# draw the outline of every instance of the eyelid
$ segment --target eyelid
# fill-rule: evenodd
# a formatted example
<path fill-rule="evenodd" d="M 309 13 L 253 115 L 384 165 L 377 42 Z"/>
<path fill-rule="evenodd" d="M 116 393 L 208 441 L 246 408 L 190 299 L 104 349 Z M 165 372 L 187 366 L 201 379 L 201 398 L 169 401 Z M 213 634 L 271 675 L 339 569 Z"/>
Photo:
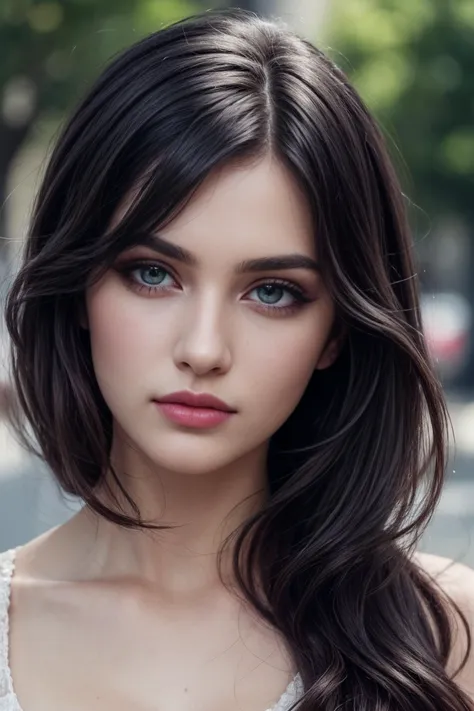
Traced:
<path fill-rule="evenodd" d="M 292 287 L 302 291 L 304 291 L 303 287 L 302 287 L 294 281 L 282 277 L 274 276 L 262 276 L 256 283 L 257 288 L 261 284 L 272 283 L 284 286 Z"/>
<path fill-rule="evenodd" d="M 116 266 L 117 270 L 124 273 L 130 273 L 138 269 L 146 267 L 158 267 L 168 272 L 177 280 L 177 276 L 172 266 L 160 260 L 147 258 L 131 258 L 129 259 L 124 259 L 122 263 L 120 260 Z"/>
<path fill-rule="evenodd" d="M 122 260 L 119 259 L 115 268 L 122 270 L 132 271 L 141 267 L 154 266 L 160 267 L 168 271 L 175 276 L 176 273 L 174 267 L 169 264 L 165 261 L 157 258 L 143 257 L 129 257 Z M 296 283 L 283 277 L 273 276 L 256 277 L 257 286 L 263 280 L 268 280 L 277 281 L 283 285 L 294 286 L 301 289 Z"/>
<path fill-rule="evenodd" d="M 261 281 L 258 282 L 247 290 L 247 293 L 254 290 L 260 287 L 268 284 L 283 288 L 287 290 L 295 296 L 299 296 L 305 299 L 308 299 L 306 290 L 295 282 L 277 277 L 262 277 Z"/>
<path fill-rule="evenodd" d="M 118 271 L 129 274 L 138 269 L 145 267 L 155 266 L 161 268 L 170 274 L 174 279 L 179 280 L 173 267 L 161 259 L 148 258 L 125 258 L 120 264 L 120 260 L 116 267 Z M 245 293 L 247 294 L 260 286 L 268 284 L 274 284 L 286 289 L 296 297 L 300 297 L 304 301 L 311 301 L 306 289 L 294 281 L 276 276 L 262 276 L 256 280 L 254 284 L 248 287 Z"/>

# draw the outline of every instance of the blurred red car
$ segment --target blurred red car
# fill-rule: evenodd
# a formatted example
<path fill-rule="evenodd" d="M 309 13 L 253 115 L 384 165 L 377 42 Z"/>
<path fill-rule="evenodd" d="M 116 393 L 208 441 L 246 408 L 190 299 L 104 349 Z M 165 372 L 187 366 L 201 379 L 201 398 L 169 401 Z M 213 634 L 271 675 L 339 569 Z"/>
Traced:
<path fill-rule="evenodd" d="M 425 333 L 432 358 L 437 369 L 443 380 L 452 380 L 460 374 L 467 363 L 469 356 L 472 322 L 472 307 L 466 298 L 460 294 L 455 292 L 422 293 L 421 301 L 422 315 Z"/>

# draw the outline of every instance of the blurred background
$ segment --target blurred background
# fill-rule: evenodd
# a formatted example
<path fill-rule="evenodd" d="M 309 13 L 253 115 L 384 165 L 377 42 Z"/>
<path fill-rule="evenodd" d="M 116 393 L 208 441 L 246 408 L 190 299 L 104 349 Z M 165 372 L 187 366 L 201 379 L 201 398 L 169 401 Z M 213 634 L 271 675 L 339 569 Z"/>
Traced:
<path fill-rule="evenodd" d="M 327 52 L 351 78 L 382 126 L 404 187 L 417 252 L 424 321 L 432 357 L 444 385 L 454 428 L 445 491 L 437 512 L 422 541 L 422 549 L 474 564 L 474 83 L 474 0 L 249 0 L 230 4 L 282 19 Z M 18 264 L 34 196 L 54 138 L 62 121 L 106 63 L 117 51 L 151 31 L 194 12 L 227 5 L 203 0 L 0 0 L 0 297 L 2 312 L 5 293 Z M 4 322 L 0 318 L 0 550 L 19 545 L 72 515 L 80 503 L 62 498 L 45 466 L 21 450 L 10 433 L 5 415 L 9 399 L 7 345 Z"/>

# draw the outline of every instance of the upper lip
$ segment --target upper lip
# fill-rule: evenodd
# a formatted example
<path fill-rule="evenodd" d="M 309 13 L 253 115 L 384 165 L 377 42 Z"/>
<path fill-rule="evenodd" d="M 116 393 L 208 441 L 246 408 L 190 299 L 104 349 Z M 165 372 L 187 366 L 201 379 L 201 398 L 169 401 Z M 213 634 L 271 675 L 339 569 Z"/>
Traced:
<path fill-rule="evenodd" d="M 189 391 L 179 391 L 159 398 L 157 402 L 170 402 L 183 404 L 194 407 L 211 408 L 228 412 L 234 412 L 236 411 L 223 401 L 210 394 L 202 393 L 196 393 Z"/>

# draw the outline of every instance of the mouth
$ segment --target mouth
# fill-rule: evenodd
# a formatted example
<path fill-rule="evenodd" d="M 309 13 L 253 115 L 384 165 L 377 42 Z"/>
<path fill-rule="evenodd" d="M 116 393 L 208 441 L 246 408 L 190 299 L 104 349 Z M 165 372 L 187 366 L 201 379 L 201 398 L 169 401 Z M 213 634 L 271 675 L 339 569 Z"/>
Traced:
<path fill-rule="evenodd" d="M 180 391 L 166 395 L 155 400 L 160 404 L 166 404 L 181 405 L 188 408 L 203 410 L 212 410 L 231 414 L 237 412 L 232 407 L 222 400 L 213 395 L 205 393 L 195 393 L 191 391 Z"/>
<path fill-rule="evenodd" d="M 197 393 L 187 390 L 169 394 L 154 400 L 161 413 L 170 421 L 185 427 L 197 429 L 211 428 L 221 424 L 228 420 L 237 411 L 227 403 L 213 395 L 205 393 Z"/>

